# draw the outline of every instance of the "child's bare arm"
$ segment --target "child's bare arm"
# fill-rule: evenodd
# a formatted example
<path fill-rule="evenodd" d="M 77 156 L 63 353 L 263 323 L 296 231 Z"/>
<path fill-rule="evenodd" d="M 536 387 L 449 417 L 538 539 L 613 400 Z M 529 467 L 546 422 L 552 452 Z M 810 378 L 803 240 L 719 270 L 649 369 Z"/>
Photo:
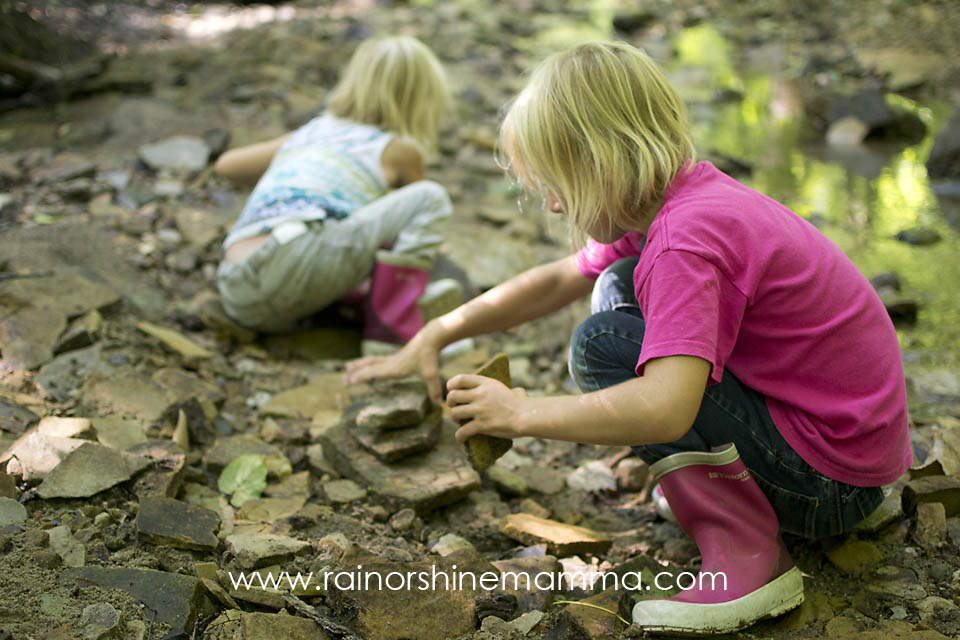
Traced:
<path fill-rule="evenodd" d="M 698 412 L 710 370 L 710 364 L 701 358 L 690 356 L 672 356 L 649 360 L 642 376 L 605 389 L 583 395 L 530 398 L 520 389 L 508 389 L 497 381 L 477 376 L 455 376 L 448 384 L 452 418 L 460 422 L 468 421 L 456 434 L 460 442 L 478 433 L 510 438 L 528 436 L 602 445 L 641 445 L 676 441 L 689 430 Z"/>
<path fill-rule="evenodd" d="M 264 142 L 228 150 L 220 156 L 214 165 L 214 172 L 238 184 L 249 185 L 256 183 L 269 166 L 276 152 L 291 135 L 288 133 L 274 139 Z"/>
<path fill-rule="evenodd" d="M 437 372 L 439 351 L 445 346 L 459 339 L 510 328 L 552 312 L 590 293 L 593 283 L 578 271 L 573 255 L 524 272 L 477 297 L 445 315 L 431 321 L 398 353 L 385 358 L 368 358 L 349 363 L 347 371 L 350 381 L 357 382 L 374 378 L 410 375 L 419 372 L 426 381 L 432 398 L 438 403 L 442 395 Z"/>
<path fill-rule="evenodd" d="M 386 181 L 390 187 L 397 188 L 423 179 L 425 174 L 423 155 L 419 145 L 411 138 L 404 136 L 396 136 L 389 141 L 381 154 L 381 163 Z"/>

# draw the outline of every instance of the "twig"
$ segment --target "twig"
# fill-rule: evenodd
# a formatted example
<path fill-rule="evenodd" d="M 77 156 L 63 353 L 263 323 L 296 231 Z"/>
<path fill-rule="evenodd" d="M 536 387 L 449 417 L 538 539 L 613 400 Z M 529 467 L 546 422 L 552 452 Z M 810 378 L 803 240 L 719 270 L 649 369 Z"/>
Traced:
<path fill-rule="evenodd" d="M 322 615 L 316 611 L 315 607 L 307 604 L 299 598 L 291 594 L 283 594 L 283 601 L 297 613 L 307 618 L 312 620 L 325 632 L 337 638 L 344 640 L 363 640 L 354 634 L 350 629 L 328 617 Z"/>

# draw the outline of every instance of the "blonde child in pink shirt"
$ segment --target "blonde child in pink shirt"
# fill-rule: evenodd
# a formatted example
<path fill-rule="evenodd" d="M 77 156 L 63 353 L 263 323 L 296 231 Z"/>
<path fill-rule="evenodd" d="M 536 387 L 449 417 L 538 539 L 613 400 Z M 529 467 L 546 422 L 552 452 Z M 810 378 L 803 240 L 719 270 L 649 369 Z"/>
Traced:
<path fill-rule="evenodd" d="M 479 432 L 507 438 L 531 436 L 597 444 L 630 445 L 649 464 L 677 522 L 701 549 L 703 577 L 724 576 L 722 581 L 705 580 L 669 599 L 640 601 L 633 610 L 634 621 L 646 630 L 701 634 L 731 632 L 798 606 L 803 600 L 803 581 L 780 537 L 781 529 L 810 539 L 839 534 L 866 518 L 883 498 L 881 486 L 899 477 L 911 463 L 903 370 L 895 332 L 883 305 L 863 275 L 831 241 L 785 206 L 739 183 L 707 163 L 696 163 L 684 105 L 656 65 L 642 52 L 624 43 L 591 43 L 552 56 L 539 66 L 510 108 L 501 129 L 501 146 L 511 169 L 589 242 L 576 254 L 522 274 L 428 324 L 403 350 L 391 358 L 361 360 L 349 366 L 352 380 L 421 372 L 438 399 L 437 354 L 443 346 L 466 336 L 505 329 L 546 314 L 592 292 L 592 313 L 571 340 L 570 369 L 583 395 L 533 398 L 485 377 L 457 376 L 447 383 L 452 416 L 465 424 L 456 435 L 460 442 Z"/>

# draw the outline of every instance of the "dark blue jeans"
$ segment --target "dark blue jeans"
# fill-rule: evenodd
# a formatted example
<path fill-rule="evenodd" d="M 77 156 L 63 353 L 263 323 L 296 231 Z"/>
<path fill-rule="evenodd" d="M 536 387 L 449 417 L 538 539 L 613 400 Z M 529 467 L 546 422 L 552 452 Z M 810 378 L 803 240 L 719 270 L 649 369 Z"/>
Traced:
<path fill-rule="evenodd" d="M 674 453 L 686 451 L 708 451 L 713 447 L 733 442 L 746 466 L 771 503 L 784 531 L 810 539 L 840 534 L 870 515 L 884 498 L 880 487 L 858 487 L 828 478 L 811 467 L 781 436 L 768 413 L 765 396 L 745 385 L 726 370 L 720 383 L 706 387 L 700 409 L 691 429 L 680 439 L 672 443 L 635 446 L 635 451 L 648 465 Z M 584 393 L 605 388 L 636 377 L 635 371 L 645 330 L 645 323 L 637 303 L 632 276 L 638 258 L 625 258 L 608 267 L 598 278 L 593 290 L 592 315 L 574 332 L 570 349 L 570 370 L 575 381 Z"/>

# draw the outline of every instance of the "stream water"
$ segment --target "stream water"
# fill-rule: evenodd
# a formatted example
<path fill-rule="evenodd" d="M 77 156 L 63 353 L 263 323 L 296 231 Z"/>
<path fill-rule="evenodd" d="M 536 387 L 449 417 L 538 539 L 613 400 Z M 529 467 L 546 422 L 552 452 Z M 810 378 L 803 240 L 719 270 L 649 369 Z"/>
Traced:
<path fill-rule="evenodd" d="M 960 202 L 938 199 L 931 187 L 924 165 L 936 133 L 949 117 L 952 107 L 945 103 L 919 104 L 897 94 L 887 94 L 887 102 L 915 113 L 928 128 L 921 142 L 909 146 L 869 143 L 846 149 L 831 148 L 806 120 L 792 73 L 786 70 L 785 52 L 775 44 L 766 44 L 748 52 L 737 52 L 718 30 L 704 22 L 668 39 L 652 37 L 648 52 L 666 68 L 671 79 L 689 105 L 697 147 L 708 155 L 723 154 L 751 166 L 751 173 L 736 178 L 786 204 L 816 225 L 845 251 L 868 277 L 891 271 L 901 277 L 903 298 L 916 300 L 920 305 L 917 322 L 897 330 L 907 361 L 931 363 L 953 363 L 960 347 L 960 235 L 956 228 Z M 604 0 L 585 3 L 582 22 L 571 21 L 568 16 L 519 44 L 540 55 L 583 39 L 612 37 L 611 20 L 615 6 Z M 929 246 L 913 246 L 893 238 L 899 231 L 917 227 L 935 229 L 943 239 Z M 733 97 L 717 101 L 722 93 Z"/>

